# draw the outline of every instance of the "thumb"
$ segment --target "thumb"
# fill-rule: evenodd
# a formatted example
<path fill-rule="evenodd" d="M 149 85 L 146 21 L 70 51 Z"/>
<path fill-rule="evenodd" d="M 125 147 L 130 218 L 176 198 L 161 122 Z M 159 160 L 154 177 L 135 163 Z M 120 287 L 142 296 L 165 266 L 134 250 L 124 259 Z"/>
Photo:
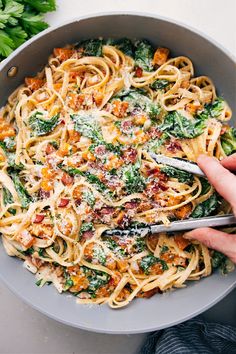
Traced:
<path fill-rule="evenodd" d="M 197 240 L 202 243 L 209 248 L 216 250 L 220 252 L 221 252 L 227 256 L 235 263 L 236 263 L 236 235 L 230 234 L 225 233 L 221 231 L 209 228 L 199 228 L 184 234 L 184 238 Z"/>

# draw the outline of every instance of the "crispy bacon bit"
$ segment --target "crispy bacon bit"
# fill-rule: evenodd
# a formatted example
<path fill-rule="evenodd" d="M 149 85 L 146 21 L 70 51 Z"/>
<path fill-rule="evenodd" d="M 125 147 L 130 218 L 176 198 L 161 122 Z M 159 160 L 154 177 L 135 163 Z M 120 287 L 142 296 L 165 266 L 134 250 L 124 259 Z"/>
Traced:
<path fill-rule="evenodd" d="M 140 78 L 141 76 L 142 78 L 143 73 L 143 69 L 142 68 L 137 66 L 135 69 L 135 76 Z"/>
<path fill-rule="evenodd" d="M 46 199 L 50 197 L 50 191 L 46 191 L 41 188 L 39 191 L 39 198 L 42 199 Z"/>
<path fill-rule="evenodd" d="M 148 132 L 149 135 L 152 139 L 159 138 L 161 137 L 162 133 L 160 130 L 157 129 L 159 128 L 151 127 Z"/>
<path fill-rule="evenodd" d="M 58 206 L 59 207 L 66 207 L 69 203 L 69 199 L 65 198 L 61 198 L 59 203 Z"/>
<path fill-rule="evenodd" d="M 99 212 L 101 215 L 105 215 L 112 214 L 114 212 L 114 208 L 112 207 L 103 207 L 103 208 L 99 210 Z"/>
<path fill-rule="evenodd" d="M 137 156 L 137 150 L 136 150 L 133 148 L 130 147 L 124 151 L 123 154 L 124 161 L 127 163 L 132 163 L 132 164 L 136 162 Z"/>
<path fill-rule="evenodd" d="M 181 144 L 177 141 L 170 141 L 170 142 L 166 147 L 167 150 L 173 153 L 175 153 L 177 150 L 182 151 L 182 149 Z"/>
<path fill-rule="evenodd" d="M 29 248 L 32 246 L 35 240 L 34 236 L 33 238 L 32 235 L 28 232 L 30 231 L 24 230 L 17 236 L 17 241 L 21 243 L 24 247 Z"/>
<path fill-rule="evenodd" d="M 47 155 L 48 155 L 56 151 L 56 150 L 52 144 L 48 143 L 46 147 L 46 150 L 45 151 Z"/>
<path fill-rule="evenodd" d="M 121 130 L 125 133 L 129 133 L 131 130 L 133 126 L 132 122 L 130 121 L 126 121 L 128 120 L 124 121 L 121 123 Z"/>
<path fill-rule="evenodd" d="M 35 218 L 33 222 L 34 223 L 40 223 L 44 220 L 45 216 L 41 214 L 36 214 Z"/>
<path fill-rule="evenodd" d="M 35 91 L 42 87 L 44 84 L 44 80 L 42 79 L 32 77 L 28 77 L 26 78 L 25 79 L 25 83 L 27 86 L 31 91 Z"/>
<path fill-rule="evenodd" d="M 87 240 L 91 239 L 93 237 L 94 233 L 94 232 L 90 230 L 91 231 L 85 231 L 82 235 L 82 239 Z"/>
<path fill-rule="evenodd" d="M 74 180 L 74 178 L 68 174 L 69 173 L 64 172 L 62 177 L 61 180 L 64 185 L 69 186 L 67 185 L 72 185 Z"/>
<path fill-rule="evenodd" d="M 119 118 L 124 118 L 122 117 L 126 116 L 126 112 L 128 108 L 129 104 L 130 103 L 123 101 L 125 102 L 118 101 L 120 100 L 117 100 L 113 101 L 113 108 L 112 113 Z"/>
<path fill-rule="evenodd" d="M 157 193 L 159 192 L 168 190 L 168 186 L 161 181 L 160 180 L 154 181 L 156 180 L 149 182 L 146 188 L 145 193 L 148 197 L 152 197 L 153 196 Z"/>
<path fill-rule="evenodd" d="M 106 153 L 106 149 L 105 145 L 97 145 L 99 146 L 95 147 L 94 151 L 97 156 L 102 156 Z"/>
<path fill-rule="evenodd" d="M 165 48 L 158 48 L 154 54 L 153 63 L 155 65 L 161 66 L 162 65 L 167 61 L 168 57 L 170 52 L 169 49 Z"/>
<path fill-rule="evenodd" d="M 138 207 L 139 203 L 139 202 L 132 201 L 130 202 L 126 202 L 124 206 L 125 206 L 126 209 L 136 209 Z"/>

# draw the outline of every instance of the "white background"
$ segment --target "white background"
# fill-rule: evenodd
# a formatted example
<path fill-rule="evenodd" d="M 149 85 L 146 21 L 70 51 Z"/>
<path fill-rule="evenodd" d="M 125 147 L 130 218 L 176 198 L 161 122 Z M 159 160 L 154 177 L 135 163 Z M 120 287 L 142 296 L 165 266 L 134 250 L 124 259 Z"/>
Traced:
<path fill-rule="evenodd" d="M 10 293 L 4 286 L 0 284 L 0 354 L 8 354 L 101 354 L 131 354 L 136 352 L 145 335 L 132 335 L 128 336 L 95 334 L 67 327 L 47 318 L 34 310 Z M 236 0 L 121 0 L 57 0 L 58 6 L 57 12 L 46 16 L 49 23 L 55 25 L 67 20 L 87 14 L 105 11 L 117 11 L 121 10 L 142 11 L 153 13 L 178 20 L 200 30 L 215 39 L 236 56 L 236 30 L 235 26 L 236 8 Z M 217 314 L 220 319 L 222 313 L 228 312 L 228 318 L 236 316 L 235 306 L 229 311 L 225 310 L 227 299 L 208 314 L 211 316 Z"/>

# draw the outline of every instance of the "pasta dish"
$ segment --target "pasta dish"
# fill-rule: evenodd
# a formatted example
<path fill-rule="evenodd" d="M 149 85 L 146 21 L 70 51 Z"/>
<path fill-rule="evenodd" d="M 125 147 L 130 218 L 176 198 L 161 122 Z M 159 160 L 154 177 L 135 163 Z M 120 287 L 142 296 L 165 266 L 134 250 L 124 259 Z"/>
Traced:
<path fill-rule="evenodd" d="M 196 161 L 199 154 L 206 154 L 220 159 L 236 151 L 236 130 L 226 123 L 231 117 L 231 111 L 225 100 L 217 95 L 211 79 L 206 76 L 195 77 L 193 65 L 190 59 L 183 56 L 171 57 L 168 48 L 155 48 L 147 41 L 89 39 L 64 48 L 55 48 L 45 68 L 34 77 L 27 77 L 24 83 L 11 94 L 6 105 L 0 111 L 0 231 L 4 247 L 8 255 L 21 258 L 26 268 L 35 274 L 38 287 L 52 282 L 59 292 L 69 292 L 74 295 L 79 303 L 109 304 L 113 309 L 128 305 L 135 297 L 146 298 L 169 289 L 184 287 L 187 280 L 198 280 L 211 274 L 213 269 L 221 267 L 225 273 L 230 264 L 226 257 L 196 241 L 189 241 L 180 234 L 161 234 L 144 237 L 139 235 L 122 237 L 104 235 L 104 230 L 116 228 L 127 228 L 137 225 L 160 223 L 168 225 L 171 221 L 227 213 L 231 208 L 215 191 L 207 180 L 175 168 L 158 164 L 150 157 L 150 152 Z"/>

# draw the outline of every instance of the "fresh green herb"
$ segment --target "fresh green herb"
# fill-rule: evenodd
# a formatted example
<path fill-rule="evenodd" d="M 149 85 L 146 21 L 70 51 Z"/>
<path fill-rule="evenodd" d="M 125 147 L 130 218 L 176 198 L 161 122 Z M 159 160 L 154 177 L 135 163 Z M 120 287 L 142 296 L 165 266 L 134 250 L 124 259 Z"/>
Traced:
<path fill-rule="evenodd" d="M 145 274 L 149 274 L 149 268 L 153 265 L 157 263 L 160 263 L 162 267 L 162 270 L 168 270 L 168 266 L 165 261 L 162 260 L 150 254 L 142 258 L 141 263 L 140 261 L 140 266 L 144 272 Z"/>
<path fill-rule="evenodd" d="M 176 111 L 175 111 L 168 114 L 167 115 L 163 123 L 159 128 L 160 130 L 165 132 L 169 134 L 170 136 L 174 136 L 178 138 L 187 138 L 189 139 L 194 138 L 202 134 L 203 133 L 206 126 L 205 120 L 203 119 L 195 118 L 197 119 L 191 120 L 186 118 Z"/>
<path fill-rule="evenodd" d="M 152 89 L 157 90 L 162 90 L 168 86 L 171 83 L 167 80 L 162 79 L 164 80 L 157 79 L 159 80 L 155 80 L 150 86 Z"/>
<path fill-rule="evenodd" d="M 12 172 L 11 175 L 11 177 L 13 181 L 14 185 L 20 200 L 22 207 L 23 208 L 27 208 L 32 200 L 26 189 L 24 188 L 23 184 L 22 184 L 18 174 L 16 172 Z"/>
<path fill-rule="evenodd" d="M 235 152 L 236 152 L 236 128 L 231 128 L 225 132 L 221 137 L 221 144 L 223 149 L 226 154 L 226 155 L 230 155 Z"/>
<path fill-rule="evenodd" d="M 135 50 L 134 57 L 136 66 L 140 67 L 144 70 L 146 71 L 150 71 L 153 70 L 153 65 L 152 63 L 154 52 L 152 45 L 146 40 L 140 40 L 142 41 L 137 41 L 135 44 Z"/>
<path fill-rule="evenodd" d="M 55 127 L 59 124 L 59 114 L 54 115 L 51 119 L 46 119 L 48 120 L 43 119 L 43 113 L 37 111 L 31 116 L 29 120 L 29 124 L 31 128 L 36 136 L 42 136 L 47 134 L 53 131 Z"/>
<path fill-rule="evenodd" d="M 86 56 L 102 56 L 102 49 L 103 41 L 100 39 L 87 39 L 89 40 L 84 40 L 78 43 L 77 47 L 83 49 L 83 54 Z"/>
<path fill-rule="evenodd" d="M 123 170 L 122 179 L 125 184 L 126 191 L 130 194 L 135 193 L 142 192 L 145 188 L 146 186 L 144 177 L 141 175 L 140 170 L 140 164 L 138 163 L 133 164 L 135 165 L 130 165 L 126 166 Z"/>
<path fill-rule="evenodd" d="M 55 0 L 5 0 L 0 2 L 0 59 L 4 58 L 11 54 L 14 49 L 15 49 L 31 37 L 36 34 L 48 27 L 47 23 L 43 21 L 44 15 L 41 13 L 45 13 L 49 11 L 54 11 L 56 7 Z"/>
<path fill-rule="evenodd" d="M 20 1 L 29 5 L 37 11 L 43 13 L 51 12 L 56 10 L 56 5 L 54 0 L 22 0 Z"/>
<path fill-rule="evenodd" d="M 43 280 L 44 279 L 39 279 L 41 280 L 38 280 L 35 284 L 38 286 L 40 286 Z"/>
<path fill-rule="evenodd" d="M 9 153 L 7 154 L 8 160 L 9 170 L 12 171 L 17 172 L 18 170 L 18 172 L 24 169 L 24 166 L 21 162 L 19 165 L 15 163 L 15 159 L 16 155 L 13 153 Z"/>
<path fill-rule="evenodd" d="M 193 182 L 193 176 L 191 173 L 184 171 L 181 170 L 170 166 L 165 166 L 161 168 L 161 172 L 165 173 L 168 177 L 175 178 L 177 178 L 179 182 L 185 183 L 186 182 L 190 183 Z"/>
<path fill-rule="evenodd" d="M 3 188 L 3 202 L 5 206 L 9 204 L 12 204 L 14 201 L 12 195 L 8 189 L 4 187 Z M 16 215 L 16 209 L 12 208 L 9 208 L 8 210 L 12 215 Z"/>
<path fill-rule="evenodd" d="M 195 218 L 199 218 L 209 216 L 215 211 L 219 203 L 219 201 L 217 195 L 214 193 L 212 196 L 205 201 L 197 205 L 196 207 L 191 214 L 190 217 Z"/>
<path fill-rule="evenodd" d="M 90 207 L 93 207 L 95 203 L 96 199 L 92 191 L 90 190 L 86 190 L 83 194 L 83 200 L 85 200 Z"/>

